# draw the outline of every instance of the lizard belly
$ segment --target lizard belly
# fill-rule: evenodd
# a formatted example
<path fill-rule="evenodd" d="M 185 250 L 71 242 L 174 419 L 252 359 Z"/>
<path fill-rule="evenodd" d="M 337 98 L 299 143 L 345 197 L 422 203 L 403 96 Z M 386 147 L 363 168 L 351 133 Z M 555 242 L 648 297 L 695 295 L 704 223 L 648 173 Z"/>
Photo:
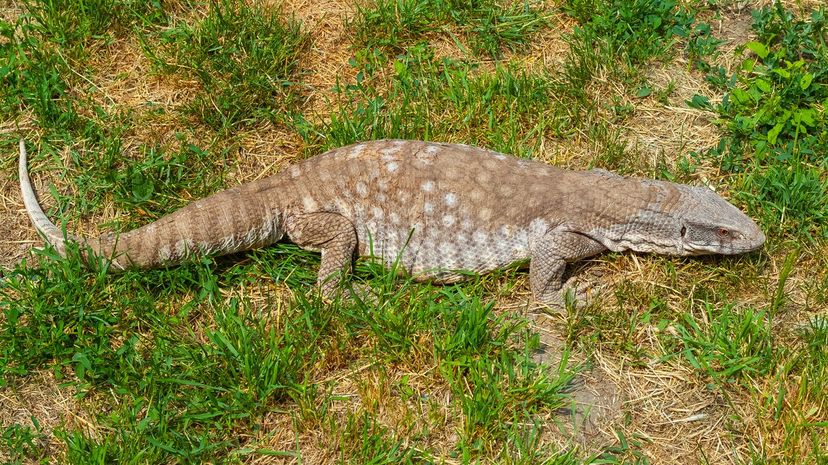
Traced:
<path fill-rule="evenodd" d="M 472 230 L 440 228 L 418 223 L 405 227 L 370 221 L 363 222 L 364 227 L 358 228 L 360 255 L 380 257 L 388 268 L 392 267 L 395 263 L 418 281 L 427 280 L 437 283 L 450 283 L 465 279 L 471 274 L 483 274 L 529 258 L 529 229 L 505 226 L 492 231 L 483 229 Z"/>

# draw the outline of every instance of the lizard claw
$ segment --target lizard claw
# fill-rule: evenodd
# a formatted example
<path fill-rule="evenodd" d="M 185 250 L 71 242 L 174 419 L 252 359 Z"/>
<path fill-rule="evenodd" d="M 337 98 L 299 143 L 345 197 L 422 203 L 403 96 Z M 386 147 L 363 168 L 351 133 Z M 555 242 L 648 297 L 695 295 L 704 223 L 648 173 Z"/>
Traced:
<path fill-rule="evenodd" d="M 585 307 L 594 301 L 596 297 L 602 295 L 603 286 L 597 285 L 593 283 L 576 281 L 571 278 L 557 293 L 553 293 L 544 303 L 557 311 L 562 311 L 571 308 Z"/>
<path fill-rule="evenodd" d="M 600 284 L 589 282 L 579 282 L 563 288 L 562 292 L 566 303 L 567 299 L 571 299 L 572 305 L 574 307 L 583 307 L 590 304 L 603 294 L 604 286 Z"/>
<path fill-rule="evenodd" d="M 374 290 L 369 285 L 362 283 L 351 283 L 345 293 L 346 297 L 354 301 L 360 301 L 369 306 L 374 306 L 380 301 Z"/>

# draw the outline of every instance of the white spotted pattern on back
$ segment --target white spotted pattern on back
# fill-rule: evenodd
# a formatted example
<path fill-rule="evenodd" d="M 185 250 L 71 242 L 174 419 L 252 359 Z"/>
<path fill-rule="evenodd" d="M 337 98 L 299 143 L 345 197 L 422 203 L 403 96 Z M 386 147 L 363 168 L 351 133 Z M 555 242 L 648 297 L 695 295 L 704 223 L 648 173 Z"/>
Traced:
<path fill-rule="evenodd" d="M 338 213 L 351 220 L 357 232 L 360 254 L 379 256 L 389 265 L 399 258 L 402 267 L 419 278 L 448 282 L 460 279 L 463 275 L 459 271 L 486 272 L 529 257 L 532 242 L 554 226 L 546 216 L 547 206 L 526 197 L 530 191 L 540 199 L 549 185 L 543 178 L 545 165 L 517 160 L 499 153 L 467 146 L 410 141 L 378 141 L 341 148 L 310 160 L 315 166 L 301 168 L 302 175 L 295 189 L 317 196 L 314 202 L 304 198 L 299 206 L 306 212 L 322 209 Z"/>

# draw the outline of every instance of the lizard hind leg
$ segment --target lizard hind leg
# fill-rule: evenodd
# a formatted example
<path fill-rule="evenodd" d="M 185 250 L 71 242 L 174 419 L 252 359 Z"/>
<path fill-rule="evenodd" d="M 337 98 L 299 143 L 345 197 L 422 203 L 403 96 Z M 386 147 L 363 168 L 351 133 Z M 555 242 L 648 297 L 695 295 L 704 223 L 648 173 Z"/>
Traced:
<path fill-rule="evenodd" d="M 286 226 L 286 231 L 291 241 L 302 248 L 321 252 L 321 260 L 317 281 L 325 298 L 333 298 L 340 288 L 340 282 L 350 274 L 358 243 L 356 231 L 352 222 L 343 216 L 335 213 L 324 212 L 299 214 L 288 218 Z"/>

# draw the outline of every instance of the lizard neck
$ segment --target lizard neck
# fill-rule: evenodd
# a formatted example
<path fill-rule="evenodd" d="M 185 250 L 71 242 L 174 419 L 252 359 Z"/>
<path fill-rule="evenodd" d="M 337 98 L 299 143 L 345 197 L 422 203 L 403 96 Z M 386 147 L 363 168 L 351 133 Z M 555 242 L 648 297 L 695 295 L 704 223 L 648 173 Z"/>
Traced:
<path fill-rule="evenodd" d="M 608 217 L 609 221 L 592 232 L 604 246 L 613 251 L 619 252 L 629 250 L 637 252 L 666 254 L 671 255 L 686 255 L 681 237 L 682 217 L 687 205 L 679 185 L 657 181 L 624 179 L 628 183 L 619 189 L 621 196 L 614 196 L 614 201 L 626 206 L 626 214 Z"/>

